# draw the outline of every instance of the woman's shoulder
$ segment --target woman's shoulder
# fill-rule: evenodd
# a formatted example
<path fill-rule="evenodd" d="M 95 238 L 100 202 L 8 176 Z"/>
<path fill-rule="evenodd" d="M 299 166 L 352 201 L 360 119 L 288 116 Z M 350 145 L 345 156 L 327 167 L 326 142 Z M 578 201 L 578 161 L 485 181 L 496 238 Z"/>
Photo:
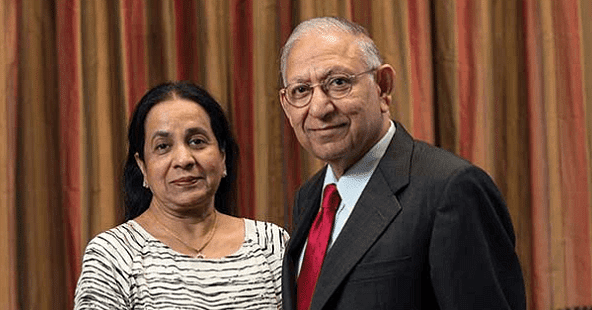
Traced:
<path fill-rule="evenodd" d="M 280 249 L 283 251 L 288 240 L 289 240 L 289 236 L 285 229 L 273 223 L 269 222 L 254 220 L 245 218 L 245 231 L 248 237 L 252 239 L 256 243 L 262 246 L 266 247 L 271 245 Z"/>
<path fill-rule="evenodd" d="M 140 226 L 132 220 L 100 233 L 91 239 L 86 247 L 85 256 L 101 255 L 107 258 L 118 258 L 131 257 L 135 256 L 134 253 L 139 253 L 147 241 L 147 237 Z"/>

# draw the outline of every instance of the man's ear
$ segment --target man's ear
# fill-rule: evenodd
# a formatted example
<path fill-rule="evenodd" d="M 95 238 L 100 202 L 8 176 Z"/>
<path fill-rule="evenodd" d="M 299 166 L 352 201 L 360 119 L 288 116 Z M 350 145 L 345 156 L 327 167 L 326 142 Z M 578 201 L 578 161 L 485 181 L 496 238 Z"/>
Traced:
<path fill-rule="evenodd" d="M 382 64 L 376 71 L 376 83 L 378 87 L 379 91 L 379 95 L 382 100 L 381 108 L 383 112 L 389 111 L 389 107 L 391 103 L 392 98 L 391 93 L 394 88 L 395 74 L 395 70 L 391 65 L 387 64 Z"/>
<path fill-rule="evenodd" d="M 387 64 L 382 64 L 376 71 L 376 81 L 380 89 L 380 95 L 381 97 L 390 95 L 392 90 L 394 89 L 394 83 L 396 74 L 394 69 L 391 65 Z"/>

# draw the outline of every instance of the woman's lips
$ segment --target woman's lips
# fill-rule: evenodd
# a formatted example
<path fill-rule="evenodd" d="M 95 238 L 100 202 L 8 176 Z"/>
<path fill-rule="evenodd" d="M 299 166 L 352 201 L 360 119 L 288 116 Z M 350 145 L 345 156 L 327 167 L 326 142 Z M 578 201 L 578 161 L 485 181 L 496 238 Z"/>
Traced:
<path fill-rule="evenodd" d="M 181 177 L 183 178 L 179 178 L 172 181 L 172 183 L 179 185 L 187 185 L 192 184 L 196 182 L 198 178 L 196 177 Z"/>

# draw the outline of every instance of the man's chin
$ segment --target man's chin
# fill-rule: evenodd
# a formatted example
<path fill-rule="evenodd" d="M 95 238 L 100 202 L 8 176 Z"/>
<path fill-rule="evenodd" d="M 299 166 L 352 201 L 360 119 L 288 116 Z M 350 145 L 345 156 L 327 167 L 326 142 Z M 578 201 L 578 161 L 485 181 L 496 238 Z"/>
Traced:
<path fill-rule="evenodd" d="M 315 157 L 326 162 L 335 162 L 341 158 L 351 150 L 351 148 L 347 148 L 339 145 L 324 145 L 319 147 L 313 147 L 309 150 Z"/>

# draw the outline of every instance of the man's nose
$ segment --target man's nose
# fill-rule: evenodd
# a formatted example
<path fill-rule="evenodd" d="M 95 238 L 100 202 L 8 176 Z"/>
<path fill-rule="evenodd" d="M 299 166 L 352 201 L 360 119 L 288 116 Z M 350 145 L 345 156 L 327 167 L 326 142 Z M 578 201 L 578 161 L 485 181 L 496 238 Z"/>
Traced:
<path fill-rule="evenodd" d="M 309 114 L 317 118 L 323 118 L 329 113 L 334 112 L 335 108 L 333 104 L 332 99 L 325 91 L 321 85 L 317 85 L 313 88 L 309 105 Z"/>

